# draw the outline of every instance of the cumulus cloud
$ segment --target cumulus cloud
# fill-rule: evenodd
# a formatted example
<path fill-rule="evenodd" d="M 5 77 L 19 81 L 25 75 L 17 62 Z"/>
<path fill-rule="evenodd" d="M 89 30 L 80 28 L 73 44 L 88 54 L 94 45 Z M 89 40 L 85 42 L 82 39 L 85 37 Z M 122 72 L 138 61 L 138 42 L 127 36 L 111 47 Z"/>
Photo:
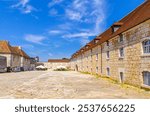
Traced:
<path fill-rule="evenodd" d="M 26 41 L 27 41 L 38 44 L 45 45 L 41 42 L 47 38 L 44 36 L 39 35 L 27 34 L 28 35 L 24 35 L 26 36 L 24 37 Z"/>
<path fill-rule="evenodd" d="M 55 30 L 59 29 L 67 33 L 61 33 L 62 35 L 61 37 L 70 41 L 77 41 L 81 42 L 82 45 L 88 42 L 89 42 L 89 37 L 94 36 L 104 31 L 105 27 L 106 9 L 107 8 L 106 5 L 105 0 L 79 0 L 67 1 L 67 2 L 64 0 L 51 0 L 53 1 L 48 4 L 50 4 L 50 8 L 52 11 L 53 7 L 52 6 L 58 5 L 62 8 L 64 13 L 60 19 L 68 23 L 60 24 L 58 28 Z M 59 3 L 63 3 L 61 2 L 65 2 L 65 7 Z M 54 33 L 58 34 L 60 32 L 54 32 L 56 31 L 52 32 L 51 33 L 51 34 Z M 87 25 L 88 29 L 85 27 L 83 27 L 83 25 Z M 58 16 L 58 11 L 57 14 Z M 55 10 L 57 10 L 56 8 Z M 54 13 L 55 15 L 55 12 Z"/>
<path fill-rule="evenodd" d="M 97 33 L 101 32 L 102 30 L 103 32 L 103 27 L 102 23 L 103 24 L 105 20 L 105 1 L 103 0 L 92 0 L 92 2 L 91 2 L 88 0 L 74 0 L 74 2 L 68 5 L 68 6 L 65 11 L 66 15 L 66 19 L 67 18 L 71 20 L 78 21 L 84 23 L 90 23 L 95 25 L 94 27 L 94 31 Z"/>
<path fill-rule="evenodd" d="M 11 6 L 12 8 L 16 8 L 20 10 L 22 13 L 27 14 L 31 13 L 32 11 L 36 11 L 36 10 L 33 6 L 29 4 L 30 0 L 21 0 L 16 4 Z"/>

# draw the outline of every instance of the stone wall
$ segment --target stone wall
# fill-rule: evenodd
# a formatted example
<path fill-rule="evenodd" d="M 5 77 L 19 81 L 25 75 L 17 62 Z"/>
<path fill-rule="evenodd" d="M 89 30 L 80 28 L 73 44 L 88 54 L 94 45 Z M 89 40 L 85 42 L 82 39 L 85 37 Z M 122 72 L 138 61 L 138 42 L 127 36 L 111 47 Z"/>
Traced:
<path fill-rule="evenodd" d="M 70 63 L 68 62 L 69 63 L 65 62 L 42 62 L 46 68 L 54 70 L 55 69 L 60 66 L 62 66 L 68 68 L 70 67 Z"/>
<path fill-rule="evenodd" d="M 142 72 L 145 71 L 150 71 L 150 53 L 149 55 L 143 54 L 143 51 L 142 42 L 147 39 L 150 39 L 150 20 L 146 20 L 148 21 L 142 23 L 135 27 L 123 33 L 123 40 L 121 43 L 119 40 L 120 36 L 119 35 L 109 40 L 109 45 L 108 47 L 106 42 L 105 42 L 79 55 L 78 56 L 77 58 L 73 58 L 71 61 L 71 68 L 75 71 L 77 66 L 79 71 L 94 73 L 94 74 L 98 73 L 99 75 L 108 76 L 120 82 L 131 84 L 137 86 L 142 86 L 143 84 L 143 79 Z M 120 57 L 119 55 L 119 51 L 120 47 L 124 49 L 124 57 Z M 110 75 L 107 75 L 107 68 L 111 69 L 110 70 Z M 109 51 L 110 56 L 108 60 L 107 56 L 107 51 Z M 123 79 L 121 78 L 120 73 L 123 73 Z M 97 53 L 98 55 L 98 60 L 97 57 Z"/>
<path fill-rule="evenodd" d="M 10 67 L 11 65 L 11 54 L 0 54 L 2 56 L 6 57 L 7 61 L 7 67 Z"/>

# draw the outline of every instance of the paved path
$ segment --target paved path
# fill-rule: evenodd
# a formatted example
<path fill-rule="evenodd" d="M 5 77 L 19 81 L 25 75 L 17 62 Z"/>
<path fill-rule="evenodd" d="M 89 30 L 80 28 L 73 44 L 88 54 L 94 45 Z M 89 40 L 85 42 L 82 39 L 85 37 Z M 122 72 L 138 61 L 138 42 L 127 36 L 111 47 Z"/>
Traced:
<path fill-rule="evenodd" d="M 98 79 L 93 76 L 71 71 L 62 72 L 52 71 L 32 71 L 30 72 L 7 73 L 1 73 L 0 76 L 0 98 L 52 98 L 102 98 L 150 98 L 150 92 L 148 92 L 132 87 L 123 87 L 119 84 L 115 84 L 105 79 L 100 78 Z"/>

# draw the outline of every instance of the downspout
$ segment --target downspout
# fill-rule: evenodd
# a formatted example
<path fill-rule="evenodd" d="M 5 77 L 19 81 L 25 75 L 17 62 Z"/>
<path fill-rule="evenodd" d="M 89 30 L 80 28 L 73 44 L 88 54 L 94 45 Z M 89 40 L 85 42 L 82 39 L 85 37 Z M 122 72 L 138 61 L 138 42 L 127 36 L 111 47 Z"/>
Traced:
<path fill-rule="evenodd" d="M 102 44 L 100 45 L 101 51 L 101 75 L 102 73 Z"/>

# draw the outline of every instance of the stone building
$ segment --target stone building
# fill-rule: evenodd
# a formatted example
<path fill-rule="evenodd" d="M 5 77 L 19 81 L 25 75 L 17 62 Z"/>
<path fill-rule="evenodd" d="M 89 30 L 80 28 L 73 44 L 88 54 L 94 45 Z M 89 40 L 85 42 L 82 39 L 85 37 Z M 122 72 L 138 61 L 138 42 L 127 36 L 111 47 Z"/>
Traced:
<path fill-rule="evenodd" d="M 0 56 L 2 56 L 6 57 L 7 61 L 7 71 L 12 71 L 10 70 L 15 71 L 28 70 L 30 66 L 30 57 L 21 49 L 22 48 L 18 46 L 16 47 L 11 46 L 8 41 L 2 41 L 1 39 L 0 44 Z"/>
<path fill-rule="evenodd" d="M 51 69 L 53 70 L 59 68 L 57 67 L 62 67 L 69 68 L 70 67 L 69 62 L 71 60 L 67 59 L 49 59 L 48 62 L 43 62 L 43 64 L 46 68 Z"/>
<path fill-rule="evenodd" d="M 93 40 L 87 44 L 75 53 L 73 54 L 70 62 L 71 66 L 71 69 L 84 72 L 89 72 L 94 74 L 98 74 L 104 76 L 115 79 L 121 83 L 127 83 L 135 86 L 142 87 L 150 87 L 150 0 L 147 0 L 146 2 L 141 5 L 129 14 L 119 21 L 115 23 L 109 28 L 106 31 L 99 35 Z"/>
<path fill-rule="evenodd" d="M 0 72 L 6 72 L 7 68 L 7 61 L 6 57 L 2 56 L 0 56 Z"/>

